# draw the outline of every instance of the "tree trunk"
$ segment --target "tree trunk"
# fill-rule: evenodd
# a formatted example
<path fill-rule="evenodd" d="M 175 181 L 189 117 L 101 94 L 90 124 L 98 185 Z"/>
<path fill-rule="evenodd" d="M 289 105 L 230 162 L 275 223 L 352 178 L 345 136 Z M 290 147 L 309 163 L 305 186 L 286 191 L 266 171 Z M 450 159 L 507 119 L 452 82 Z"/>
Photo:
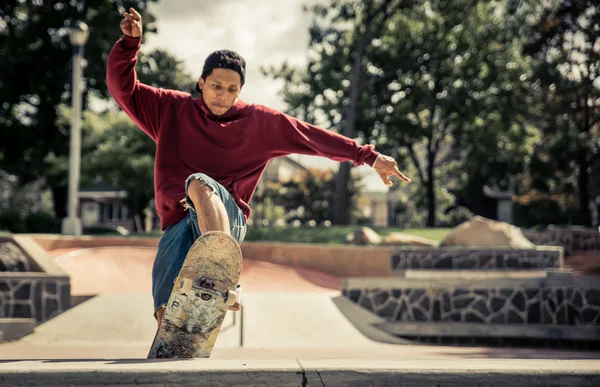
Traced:
<path fill-rule="evenodd" d="M 362 58 L 368 42 L 366 39 L 362 39 L 359 46 L 359 49 L 354 60 L 350 93 L 349 97 L 350 101 L 345 112 L 343 135 L 349 138 L 353 138 L 354 134 L 358 103 L 362 89 L 361 80 Z M 350 221 L 349 204 L 350 204 L 348 188 L 351 166 L 348 162 L 342 162 L 336 176 L 335 199 L 333 223 L 337 225 L 347 225 Z"/>
<path fill-rule="evenodd" d="M 367 12 L 364 26 L 364 30 L 361 35 L 353 61 L 353 66 L 349 99 L 349 103 L 344 114 L 344 124 L 343 135 L 349 138 L 353 138 L 355 130 L 357 112 L 359 100 L 363 90 L 362 67 L 362 60 L 368 45 L 379 31 L 380 32 L 391 9 L 396 9 L 398 6 L 390 6 L 393 0 L 385 0 L 378 8 Z M 350 210 L 349 212 L 350 200 L 348 186 L 350 175 L 351 165 L 347 162 L 341 164 L 338 172 L 336 176 L 336 190 L 333 223 L 339 225 L 345 225 L 349 224 L 350 218 Z M 374 21 L 377 16 L 383 14 L 383 20 Z"/>
<path fill-rule="evenodd" d="M 589 177 L 588 173 L 589 165 L 585 152 L 580 152 L 578 158 L 579 175 L 578 176 L 579 200 L 579 204 L 580 220 L 584 226 L 591 226 L 591 216 L 589 208 L 588 208 L 590 200 L 589 189 Z"/>
<path fill-rule="evenodd" d="M 340 167 L 336 175 L 336 193 L 334 205 L 334 212 L 333 223 L 337 225 L 348 225 L 350 220 L 349 207 L 349 193 L 347 187 L 350 175 L 351 168 L 348 162 L 340 163 Z"/>
<path fill-rule="evenodd" d="M 434 165 L 431 155 L 427 166 L 427 174 L 426 189 L 428 212 L 427 223 L 427 227 L 435 227 L 436 223 L 436 201 L 435 194 Z"/>
<path fill-rule="evenodd" d="M 58 219 L 62 219 L 67 217 L 67 210 L 68 186 L 51 186 L 50 188 L 52 193 L 53 199 L 53 203 L 55 215 Z"/>

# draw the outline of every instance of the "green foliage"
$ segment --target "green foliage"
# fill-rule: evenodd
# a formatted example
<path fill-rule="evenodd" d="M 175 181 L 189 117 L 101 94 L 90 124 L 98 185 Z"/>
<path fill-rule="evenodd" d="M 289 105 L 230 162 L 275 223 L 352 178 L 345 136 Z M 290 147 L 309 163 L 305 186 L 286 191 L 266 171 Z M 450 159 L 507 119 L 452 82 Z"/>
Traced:
<path fill-rule="evenodd" d="M 24 228 L 26 233 L 60 233 L 62 220 L 57 218 L 53 214 L 46 212 L 29 212 L 23 219 Z"/>
<path fill-rule="evenodd" d="M 538 137 L 535 128 L 527 125 L 527 116 L 534 105 L 534 96 L 529 92 L 532 87 L 530 60 L 520 54 L 522 43 L 519 32 L 523 15 L 508 12 L 499 2 L 463 0 L 451 2 L 335 1 L 313 8 L 310 60 L 307 69 L 297 69 L 286 65 L 264 72 L 286 82 L 281 94 L 290 107 L 289 112 L 334 130 L 347 125 L 345 109 L 350 103 L 356 75 L 361 74 L 360 100 L 356 107 L 356 137 L 363 142 L 375 144 L 378 150 L 395 157 L 406 170 L 405 160 L 413 164 L 419 192 L 426 201 L 428 226 L 434 226 L 440 209 L 446 211 L 438 195 L 440 182 L 436 170 L 443 169 L 445 182 L 453 177 L 464 185 L 475 183 L 480 193 L 483 186 L 480 178 L 505 183 L 508 175 L 521 172 L 526 162 L 526 156 Z M 387 5 L 387 13 L 379 17 L 377 27 L 368 31 L 365 22 L 370 10 Z M 365 33 L 372 32 L 370 41 L 362 53 L 361 72 L 357 73 L 354 61 Z M 524 162 L 514 163 L 515 158 L 523 158 Z"/>
<path fill-rule="evenodd" d="M 562 1 L 545 1 L 527 34 L 529 38 L 524 51 L 536 59 L 535 74 L 539 78 L 542 91 L 541 97 L 546 107 L 544 114 L 537 118 L 541 122 L 543 130 L 543 143 L 536 149 L 535 162 L 531 171 L 532 176 L 531 187 L 557 194 L 568 194 L 574 192 L 578 194 L 579 218 L 584 225 L 590 225 L 588 206 L 594 185 L 592 170 L 594 164 L 600 162 L 600 89 L 597 84 L 600 73 L 600 38 L 597 33 L 600 28 L 600 9 L 596 3 L 588 0 Z"/>
<path fill-rule="evenodd" d="M 136 67 L 136 72 L 140 81 L 141 82 L 150 86 L 178 90 L 191 93 L 194 89 L 197 81 L 192 78 L 185 70 L 183 62 L 177 59 L 169 53 L 162 50 L 155 50 L 147 54 L 140 53 Z"/>
<path fill-rule="evenodd" d="M 18 211 L 14 210 L 4 210 L 0 212 L 0 230 L 15 233 L 21 233 L 25 232 L 25 226 L 21 215 Z"/>
<path fill-rule="evenodd" d="M 522 204 L 515 202 L 513 206 L 513 216 L 514 224 L 520 227 L 530 228 L 541 225 L 558 224 L 567 224 L 569 221 L 568 213 L 555 201 L 551 199 L 540 199 L 527 204 Z"/>
<path fill-rule="evenodd" d="M 0 82 L 0 127 L 3 138 L 0 144 L 0 169 L 19 176 L 22 185 L 43 176 L 48 166 L 46 162 L 49 153 L 60 157 L 68 154 L 69 144 L 68 131 L 55 124 L 58 114 L 57 108 L 62 104 L 69 103 L 72 78 L 72 47 L 64 27 L 77 20 L 83 20 L 89 27 L 90 36 L 85 49 L 86 66 L 84 72 L 86 88 L 85 95 L 93 94 L 101 98 L 106 97 L 105 68 L 107 54 L 114 43 L 121 35 L 119 26 L 123 9 L 133 6 L 143 13 L 146 33 L 153 31 L 154 18 L 145 11 L 148 1 L 113 1 L 109 0 L 77 1 L 58 0 L 54 1 L 7 1 L 0 4 L 0 13 L 3 17 L 0 27 Z M 84 107 L 87 100 L 84 96 Z M 50 185 L 56 184 L 49 180 Z"/>
<path fill-rule="evenodd" d="M 314 221 L 319 224 L 332 219 L 335 202 L 335 183 L 334 172 L 330 170 L 310 169 L 308 171 L 300 174 L 285 182 L 266 182 L 264 187 L 258 189 L 253 199 L 257 206 L 255 211 L 271 222 L 284 218 L 285 224 L 298 220 L 303 223 L 310 221 Z M 350 210 L 352 214 L 351 220 L 356 222 L 357 216 L 356 212 L 358 196 L 360 189 L 358 177 L 351 177 L 349 189 L 351 199 Z M 271 216 L 263 211 L 263 204 L 266 208 L 281 208 L 280 216 Z"/>
<path fill-rule="evenodd" d="M 440 224 L 444 227 L 454 227 L 468 221 L 474 217 L 474 214 L 467 208 L 463 206 L 459 206 L 447 212 L 447 213 L 440 217 L 441 219 Z"/>
<path fill-rule="evenodd" d="M 85 187 L 96 185 L 109 186 L 116 190 L 126 190 L 129 196 L 124 202 L 137 214 L 142 215 L 142 210 L 147 207 L 153 196 L 153 169 L 155 145 L 124 113 L 109 110 L 102 113 L 91 111 L 84 111 L 82 126 L 82 144 L 81 185 Z M 149 53 L 139 55 L 137 69 L 140 81 L 154 87 L 191 91 L 195 83 L 192 77 L 184 70 L 182 62 L 163 51 L 158 50 Z M 44 159 L 47 165 L 46 178 L 58 185 L 66 186 L 68 177 L 68 154 L 59 155 L 51 151 Z M 70 129 L 71 111 L 69 107 L 62 105 L 58 108 L 57 126 L 65 131 Z"/>
<path fill-rule="evenodd" d="M 138 128 L 125 113 L 110 111 L 99 113 L 85 111 L 83 118 L 82 129 L 84 133 L 82 144 L 81 177 L 81 187 L 108 186 L 115 190 L 125 190 L 129 194 L 124 203 L 136 214 L 142 215 L 143 209 L 147 208 L 153 196 L 153 176 L 154 156 L 156 147 L 153 141 Z M 65 157 L 55 157 L 48 162 L 53 167 L 48 172 L 62 177 L 62 182 L 66 183 L 67 174 L 66 167 L 69 160 Z M 67 121 L 70 116 L 70 109 L 66 107 L 61 107 L 61 120 Z"/>

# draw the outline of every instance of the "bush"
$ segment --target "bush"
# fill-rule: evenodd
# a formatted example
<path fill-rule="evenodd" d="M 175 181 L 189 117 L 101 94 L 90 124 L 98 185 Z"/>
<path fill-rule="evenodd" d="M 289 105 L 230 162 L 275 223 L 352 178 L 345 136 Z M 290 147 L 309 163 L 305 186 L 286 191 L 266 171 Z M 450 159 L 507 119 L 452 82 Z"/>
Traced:
<path fill-rule="evenodd" d="M 447 212 L 444 217 L 440 220 L 439 224 L 443 227 L 454 227 L 459 225 L 473 218 L 474 214 L 467 208 L 463 206 L 459 206 Z"/>
<path fill-rule="evenodd" d="M 544 226 L 551 224 L 562 225 L 569 223 L 569 216 L 556 201 L 548 199 L 541 199 L 526 205 L 515 202 L 513 206 L 513 214 L 514 224 L 519 227 L 531 228 L 531 227 L 543 225 Z"/>
<path fill-rule="evenodd" d="M 23 216 L 18 211 L 12 210 L 5 210 L 0 213 L 0 230 L 15 233 L 60 233 L 61 229 L 61 220 L 56 218 L 51 214 L 47 212 L 29 212 Z"/>
<path fill-rule="evenodd" d="M 0 213 L 0 230 L 6 231 L 14 233 L 21 233 L 25 232 L 25 226 L 23 220 L 21 216 L 17 211 L 11 210 L 5 210 Z"/>
<path fill-rule="evenodd" d="M 25 229 L 27 233 L 61 233 L 61 220 L 56 218 L 52 214 L 45 212 L 30 212 L 24 217 L 24 221 Z"/>

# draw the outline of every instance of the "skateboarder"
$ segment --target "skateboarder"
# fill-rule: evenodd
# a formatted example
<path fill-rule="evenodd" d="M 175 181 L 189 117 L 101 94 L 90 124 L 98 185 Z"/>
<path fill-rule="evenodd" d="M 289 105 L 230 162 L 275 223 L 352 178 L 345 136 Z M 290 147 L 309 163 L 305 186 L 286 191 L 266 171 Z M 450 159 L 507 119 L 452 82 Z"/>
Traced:
<path fill-rule="evenodd" d="M 209 231 L 222 231 L 232 235 L 240 244 L 246 235 L 246 221 L 250 214 L 249 203 L 265 168 L 271 159 L 291 154 L 318 155 L 342 162 L 351 160 L 356 166 L 366 164 L 373 167 L 386 185 L 391 185 L 390 177 L 395 176 L 405 183 L 411 180 L 400 172 L 394 158 L 377 153 L 372 145 L 361 146 L 354 140 L 307 123 L 265 106 L 245 103 L 239 96 L 245 81 L 246 64 L 241 56 L 230 50 L 217 51 L 208 56 L 196 88 L 202 94 L 195 100 L 189 93 L 150 87 L 137 81 L 135 66 L 141 45 L 142 27 L 142 16 L 131 7 L 119 25 L 124 35 L 113 46 L 107 61 L 107 84 L 109 92 L 118 104 L 141 129 L 156 143 L 154 182 L 156 207 L 164 233 L 160 240 L 152 274 L 155 317 L 159 324 L 175 280 L 181 268 L 188 250 L 200 235 Z"/>

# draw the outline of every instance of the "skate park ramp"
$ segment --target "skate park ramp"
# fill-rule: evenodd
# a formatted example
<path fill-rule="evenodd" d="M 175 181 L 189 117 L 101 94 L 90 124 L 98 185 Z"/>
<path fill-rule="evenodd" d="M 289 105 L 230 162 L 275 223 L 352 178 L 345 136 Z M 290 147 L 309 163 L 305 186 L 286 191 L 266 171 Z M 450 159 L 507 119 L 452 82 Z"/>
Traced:
<path fill-rule="evenodd" d="M 156 323 L 152 315 L 151 276 L 156 247 L 104 247 L 87 249 L 49 250 L 56 263 L 70 275 L 73 296 L 86 299 L 57 317 L 37 327 L 33 333 L 14 343 L 11 352 L 28 358 L 37 351 L 26 352 L 26 347 L 35 348 L 47 357 L 55 358 L 65 356 L 71 358 L 80 353 L 87 358 L 122 357 L 144 357 L 156 331 Z M 214 356 L 218 357 L 221 350 L 227 358 L 232 356 L 229 350 L 260 348 L 268 351 L 260 353 L 265 356 L 273 350 L 291 350 L 305 352 L 325 348 L 334 352 L 357 348 L 374 348 L 383 345 L 368 338 L 355 328 L 338 308 L 340 279 L 314 271 L 287 267 L 245 258 L 240 281 L 243 287 L 242 312 L 229 312 L 215 348 Z M 351 351 L 359 355 L 363 351 Z"/>
<path fill-rule="evenodd" d="M 17 341 L 0 344 L 0 379 L 8 385 L 164 385 L 172 384 L 197 385 L 200 379 L 207 385 L 275 385 L 286 386 L 309 385 L 407 385 L 422 386 L 445 385 L 482 386 L 530 385 L 549 386 L 592 386 L 600 375 L 599 354 L 588 352 L 518 348 L 451 347 L 443 346 L 388 344 L 385 337 L 379 337 L 368 330 L 375 318 L 340 295 L 340 279 L 315 272 L 261 262 L 245 257 L 240 281 L 244 288 L 241 311 L 228 313 L 211 358 L 168 361 L 150 361 L 145 359 L 156 330 L 156 322 L 152 316 L 151 273 L 156 249 L 141 247 L 106 247 L 89 249 L 53 250 L 48 252 L 70 276 L 73 295 L 85 300 L 60 315 L 38 326 L 33 333 Z"/>
<path fill-rule="evenodd" d="M 323 273 L 262 262 L 245 257 L 240 282 L 243 286 L 242 311 L 228 313 L 213 354 L 215 358 L 242 358 L 251 352 L 253 358 L 271 358 L 275 356 L 308 356 L 312 358 L 412 358 L 417 351 L 430 357 L 450 357 L 458 355 L 476 357 L 513 357 L 513 351 L 500 348 L 466 348 L 420 345 L 394 337 L 372 327 L 378 318 L 342 297 L 340 291 L 340 279 Z M 151 275 L 156 247 L 101 247 L 99 248 L 49 250 L 49 255 L 71 276 L 72 296 L 84 299 L 69 310 L 37 327 L 34 332 L 18 341 L 0 345 L 0 359 L 19 358 L 144 358 L 156 331 L 151 292 Z M 539 351 L 524 349 L 519 354 L 523 357 L 553 355 L 549 352 L 540 355 Z M 568 356 L 589 358 L 589 352 L 572 352 Z"/>
<path fill-rule="evenodd" d="M 48 253 L 60 267 L 70 275 L 71 281 L 71 294 L 76 295 L 90 295 L 108 292 L 151 292 L 151 283 L 152 267 L 156 253 L 156 247 L 101 247 L 99 248 L 50 250 Z M 314 271 L 297 268 L 291 268 L 279 265 L 259 261 L 244 257 L 240 282 L 245 292 L 325 292 L 338 291 L 340 287 L 340 279 Z"/>

